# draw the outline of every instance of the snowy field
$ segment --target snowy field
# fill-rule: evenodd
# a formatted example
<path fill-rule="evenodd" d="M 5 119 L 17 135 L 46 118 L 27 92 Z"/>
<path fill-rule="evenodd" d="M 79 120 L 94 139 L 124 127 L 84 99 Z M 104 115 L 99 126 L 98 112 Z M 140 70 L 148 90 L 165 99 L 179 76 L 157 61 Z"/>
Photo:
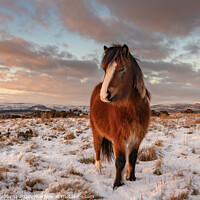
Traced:
<path fill-rule="evenodd" d="M 110 163 L 104 163 L 101 172 L 94 168 L 94 159 L 93 140 L 88 118 L 32 119 L 22 119 L 0 120 L 0 199 L 105 199 L 122 200 L 136 199 L 140 200 L 163 199 L 163 200 L 200 199 L 200 114 L 172 114 L 168 117 L 152 117 L 149 131 L 140 148 L 139 156 L 136 167 L 136 182 L 124 181 L 125 185 L 113 191 L 113 184 L 115 173 L 114 162 Z"/>

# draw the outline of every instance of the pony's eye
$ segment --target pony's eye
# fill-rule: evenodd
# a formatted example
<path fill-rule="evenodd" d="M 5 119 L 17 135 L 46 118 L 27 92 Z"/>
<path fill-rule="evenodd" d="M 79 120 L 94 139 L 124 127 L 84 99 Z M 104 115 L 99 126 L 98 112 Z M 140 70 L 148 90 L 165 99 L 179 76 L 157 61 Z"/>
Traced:
<path fill-rule="evenodd" d="M 125 67 L 121 67 L 118 71 L 119 72 L 124 72 L 125 71 Z"/>

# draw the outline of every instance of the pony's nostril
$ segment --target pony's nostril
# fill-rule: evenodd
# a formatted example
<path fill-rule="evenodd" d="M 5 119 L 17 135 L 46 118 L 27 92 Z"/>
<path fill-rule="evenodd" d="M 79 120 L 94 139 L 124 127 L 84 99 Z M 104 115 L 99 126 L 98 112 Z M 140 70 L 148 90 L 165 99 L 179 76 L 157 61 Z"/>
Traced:
<path fill-rule="evenodd" d="M 109 100 L 111 98 L 111 94 L 110 91 L 107 91 L 107 97 L 105 97 Z"/>

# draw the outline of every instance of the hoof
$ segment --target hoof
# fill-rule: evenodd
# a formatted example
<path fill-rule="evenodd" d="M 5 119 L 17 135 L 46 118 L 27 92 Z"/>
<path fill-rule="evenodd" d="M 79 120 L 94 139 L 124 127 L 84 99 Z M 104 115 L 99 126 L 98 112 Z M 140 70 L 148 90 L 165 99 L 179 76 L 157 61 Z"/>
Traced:
<path fill-rule="evenodd" d="M 115 190 L 119 187 L 124 185 L 124 183 L 114 183 L 113 188 L 113 190 Z"/>
<path fill-rule="evenodd" d="M 132 181 L 136 181 L 136 177 L 134 176 L 129 176 L 131 177 L 127 177 L 126 180 Z"/>
<path fill-rule="evenodd" d="M 101 169 L 101 165 L 100 161 L 96 161 L 95 164 L 95 168 L 99 169 L 100 170 Z"/>
<path fill-rule="evenodd" d="M 100 161 L 96 161 L 94 166 L 100 173 L 101 174 L 102 174 L 101 169 L 102 167 Z"/>

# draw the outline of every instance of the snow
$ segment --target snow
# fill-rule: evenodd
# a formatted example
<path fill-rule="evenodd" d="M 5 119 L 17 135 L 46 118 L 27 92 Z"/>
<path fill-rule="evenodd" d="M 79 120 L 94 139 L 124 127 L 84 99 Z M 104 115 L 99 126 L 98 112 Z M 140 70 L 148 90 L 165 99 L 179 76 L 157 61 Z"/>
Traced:
<path fill-rule="evenodd" d="M 96 198 L 121 200 L 122 199 L 143 200 L 160 199 L 167 200 L 176 197 L 194 200 L 200 198 L 200 114 L 172 114 L 168 117 L 152 117 L 148 133 L 141 145 L 140 150 L 142 152 L 149 148 L 154 147 L 157 155 L 157 159 L 148 161 L 141 161 L 139 158 L 136 165 L 136 182 L 124 181 L 125 185 L 113 191 L 113 185 L 115 174 L 114 162 L 108 163 L 102 163 L 103 166 L 101 172 L 94 167 L 94 161 L 95 155 L 93 147 L 93 140 L 88 118 L 84 118 L 24 119 L 9 119 L 0 121 L 0 199 L 20 197 L 22 199 L 65 199 L 98 199 Z M 155 173 L 156 169 L 159 173 Z"/>

